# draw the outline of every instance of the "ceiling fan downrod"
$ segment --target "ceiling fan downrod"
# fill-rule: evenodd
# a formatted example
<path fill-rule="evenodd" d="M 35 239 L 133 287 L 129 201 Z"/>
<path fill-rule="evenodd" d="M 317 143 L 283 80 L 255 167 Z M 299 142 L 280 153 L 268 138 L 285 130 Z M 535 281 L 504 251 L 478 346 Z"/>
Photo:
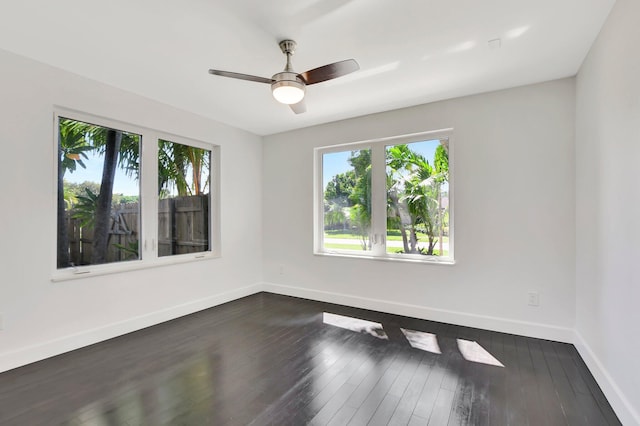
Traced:
<path fill-rule="evenodd" d="M 306 87 L 305 81 L 294 71 L 291 62 L 291 57 L 294 53 L 296 46 L 295 40 L 284 40 L 279 43 L 282 52 L 286 55 L 287 61 L 284 71 L 276 74 L 272 77 L 274 81 L 271 85 L 273 95 L 276 100 L 285 104 L 296 104 L 304 98 Z"/>

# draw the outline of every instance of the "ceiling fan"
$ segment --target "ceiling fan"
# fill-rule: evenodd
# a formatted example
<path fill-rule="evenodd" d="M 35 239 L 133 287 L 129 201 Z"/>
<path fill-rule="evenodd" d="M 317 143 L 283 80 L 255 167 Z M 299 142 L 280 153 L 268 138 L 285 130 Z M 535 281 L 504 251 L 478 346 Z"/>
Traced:
<path fill-rule="evenodd" d="M 297 115 L 306 111 L 306 106 L 304 100 L 306 86 L 319 83 L 340 77 L 353 72 L 359 70 L 359 64 L 353 59 L 345 60 L 333 63 L 300 73 L 296 73 L 293 69 L 291 63 L 291 57 L 294 53 L 296 46 L 296 42 L 292 40 L 284 40 L 279 43 L 280 48 L 287 58 L 286 65 L 284 71 L 275 74 L 270 78 L 213 69 L 209 69 L 209 73 L 215 75 L 263 83 L 270 84 L 274 98 L 281 103 L 288 104 Z"/>

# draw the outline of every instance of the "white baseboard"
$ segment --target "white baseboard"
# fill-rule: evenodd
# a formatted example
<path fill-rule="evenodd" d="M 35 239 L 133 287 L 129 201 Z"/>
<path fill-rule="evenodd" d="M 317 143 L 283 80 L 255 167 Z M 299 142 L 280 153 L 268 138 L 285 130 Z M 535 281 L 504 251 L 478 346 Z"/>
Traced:
<path fill-rule="evenodd" d="M 434 321 L 507 333 L 556 341 L 568 343 L 573 343 L 574 329 L 543 324 L 475 314 L 401 303 L 331 292 L 308 289 L 271 283 L 263 283 L 263 290 L 268 292 L 343 305 Z"/>
<path fill-rule="evenodd" d="M 59 338 L 38 344 L 3 353 L 0 353 L 0 372 L 6 371 L 90 345 L 177 318 L 260 292 L 262 288 L 261 283 L 229 291 L 143 315 L 115 323 Z"/>
<path fill-rule="evenodd" d="M 574 345 L 602 390 L 623 425 L 640 425 L 640 415 L 634 408 L 603 365 L 579 332 L 575 330 L 574 341 Z"/>

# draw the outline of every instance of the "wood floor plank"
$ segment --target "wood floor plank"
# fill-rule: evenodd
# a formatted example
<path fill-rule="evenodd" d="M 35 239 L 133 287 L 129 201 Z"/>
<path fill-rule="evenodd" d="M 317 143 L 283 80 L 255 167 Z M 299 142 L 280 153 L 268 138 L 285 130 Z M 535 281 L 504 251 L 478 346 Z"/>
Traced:
<path fill-rule="evenodd" d="M 409 426 L 423 426 L 428 424 L 428 420 L 415 415 L 410 418 L 408 425 Z"/>
<path fill-rule="evenodd" d="M 312 425 L 327 425 L 343 406 L 346 399 L 353 393 L 357 386 L 345 382 L 333 395 L 332 397 L 308 423 Z"/>
<path fill-rule="evenodd" d="M 543 353 L 547 362 L 558 398 L 566 418 L 569 425 L 576 425 L 587 424 L 588 422 L 577 401 L 575 393 L 568 380 L 553 347 L 552 342 L 542 340 L 541 345 Z"/>
<path fill-rule="evenodd" d="M 472 396 L 471 409 L 469 420 L 469 424 L 479 426 L 490 425 L 489 415 L 492 389 L 491 385 L 494 377 L 502 377 L 505 367 L 493 365 L 476 364 L 470 376 L 474 383 Z M 475 340 L 491 355 L 495 358 L 498 355 L 492 351 L 492 342 L 491 337 L 494 333 L 482 330 L 476 329 L 474 333 Z"/>
<path fill-rule="evenodd" d="M 423 388 L 420 396 L 413 411 L 413 415 L 424 418 L 430 418 L 440 391 L 444 377 L 448 374 L 447 369 L 448 361 L 449 361 L 447 357 L 439 357 L 431 370 Z M 450 391 L 453 395 L 454 391 Z"/>
<path fill-rule="evenodd" d="M 488 420 L 489 424 L 496 425 L 506 424 L 506 411 L 504 408 L 504 402 L 507 398 L 506 393 L 506 379 L 511 366 L 506 363 L 504 355 L 504 334 L 500 333 L 490 333 L 490 351 L 493 355 L 504 367 L 495 370 L 491 376 L 489 387 L 489 407 Z"/>
<path fill-rule="evenodd" d="M 526 407 L 526 402 L 523 390 L 523 384 L 520 377 L 520 366 L 518 360 L 515 336 L 511 335 L 506 335 L 503 341 L 503 348 L 504 363 L 509 370 L 505 385 L 506 392 L 505 399 L 505 416 L 506 414 L 505 424 L 521 425 L 525 426 L 529 424 Z"/>
<path fill-rule="evenodd" d="M 533 368 L 537 385 L 541 399 L 542 406 L 543 406 L 547 424 L 554 425 L 566 425 L 567 421 L 560 402 L 557 396 L 552 377 L 545 358 L 538 340 L 534 339 L 529 339 L 527 343 L 531 355 Z"/>
<path fill-rule="evenodd" d="M 0 422 L 3 426 L 152 425 L 365 425 L 539 425 L 620 425 L 618 418 L 575 348 L 571 345 L 463 327 L 266 293 L 260 293 L 133 333 L 0 374 Z M 325 323 L 323 312 L 377 322 L 383 326 L 387 339 Z M 414 348 L 401 329 L 427 333 L 438 342 L 441 354 Z M 461 340 L 496 358 L 504 367 L 486 364 L 486 359 L 462 353 Z"/>
<path fill-rule="evenodd" d="M 453 401 L 455 392 L 447 389 L 441 388 L 436 399 L 434 407 L 429 418 L 428 425 L 435 426 L 447 425 L 451 414 Z"/>
<path fill-rule="evenodd" d="M 373 387 L 367 396 L 362 402 L 352 419 L 349 423 L 354 425 L 367 424 L 376 412 L 382 402 L 385 398 L 407 359 L 406 357 L 400 356 L 396 356 L 394 360 L 389 366 Z M 351 400 L 346 403 L 355 403 Z"/>
<path fill-rule="evenodd" d="M 387 393 L 385 397 L 379 405 L 370 420 L 367 424 L 373 426 L 379 426 L 388 425 L 391 418 L 400 400 L 400 397 Z"/>
<path fill-rule="evenodd" d="M 529 425 L 541 425 L 547 423 L 546 414 L 541 399 L 540 389 L 537 385 L 535 372 L 528 344 L 527 343 L 527 338 L 519 336 L 515 336 L 516 352 L 522 391 L 526 407 L 527 418 Z"/>
<path fill-rule="evenodd" d="M 412 418 L 414 411 L 431 370 L 436 359 L 436 356 L 432 354 L 425 354 L 422 358 L 403 394 L 388 424 L 397 426 L 402 425 L 406 425 Z"/>
<path fill-rule="evenodd" d="M 589 371 L 581 356 L 579 354 L 575 347 L 571 346 L 566 348 L 567 351 L 573 359 L 579 370 L 579 372 L 588 388 L 592 399 L 596 401 L 598 407 L 608 425 L 619 425 L 620 421 L 605 397 L 601 389 Z"/>
<path fill-rule="evenodd" d="M 342 426 L 347 425 L 355 414 L 357 410 L 356 408 L 345 404 L 341 408 L 336 414 L 330 421 L 326 426 Z"/>

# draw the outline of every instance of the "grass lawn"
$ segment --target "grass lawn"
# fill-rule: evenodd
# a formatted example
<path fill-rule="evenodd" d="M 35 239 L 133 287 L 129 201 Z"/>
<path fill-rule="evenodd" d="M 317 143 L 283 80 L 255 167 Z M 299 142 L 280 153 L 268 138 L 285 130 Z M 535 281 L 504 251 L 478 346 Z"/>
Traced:
<path fill-rule="evenodd" d="M 338 230 L 330 230 L 325 232 L 325 238 L 346 239 L 360 239 L 360 235 L 352 233 L 348 231 Z M 387 240 L 392 241 L 403 241 L 399 231 L 395 230 L 391 230 L 387 232 Z M 427 236 L 421 233 L 418 233 L 418 242 L 428 242 Z M 443 237 L 443 242 L 447 243 L 450 239 L 446 236 Z"/>
<path fill-rule="evenodd" d="M 403 253 L 398 253 L 399 248 L 389 248 L 388 250 L 387 248 L 387 253 L 390 254 L 401 254 Z M 448 250 L 443 250 L 444 254 L 443 256 L 448 256 Z"/>
<path fill-rule="evenodd" d="M 351 244 L 329 243 L 325 242 L 324 247 L 326 249 L 351 250 L 358 251 L 363 251 L 361 244 Z M 389 248 L 386 253 L 393 254 L 398 254 L 398 251 L 402 249 L 399 248 Z M 448 250 L 444 250 L 444 256 L 448 256 Z"/>
<path fill-rule="evenodd" d="M 342 244 L 326 243 L 325 241 L 324 248 L 329 249 L 353 250 L 362 251 L 362 246 L 359 244 Z"/>

